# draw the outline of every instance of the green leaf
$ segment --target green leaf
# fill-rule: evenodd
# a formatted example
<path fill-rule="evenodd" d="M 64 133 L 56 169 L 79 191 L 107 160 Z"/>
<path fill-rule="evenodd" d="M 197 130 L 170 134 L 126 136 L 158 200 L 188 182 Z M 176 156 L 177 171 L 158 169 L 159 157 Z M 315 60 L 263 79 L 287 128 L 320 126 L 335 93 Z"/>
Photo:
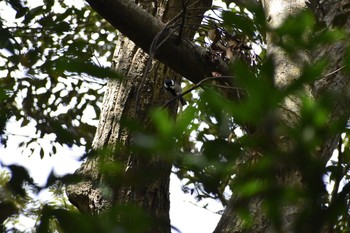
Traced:
<path fill-rule="evenodd" d="M 27 24 L 31 22 L 34 18 L 35 17 L 39 15 L 43 12 L 43 6 L 40 6 L 33 8 L 29 10 L 25 16 L 23 23 Z"/>
<path fill-rule="evenodd" d="M 260 193 L 264 190 L 264 186 L 262 182 L 263 181 L 257 180 L 249 180 L 251 181 L 247 181 L 243 184 L 240 184 L 238 188 L 237 186 L 237 191 L 244 197 L 251 197 L 256 195 Z"/>
<path fill-rule="evenodd" d="M 304 10 L 296 15 L 290 16 L 286 19 L 282 25 L 277 29 L 276 30 L 280 36 L 286 35 L 290 35 L 294 40 L 299 40 L 303 37 L 304 33 L 308 31 L 314 27 L 315 23 L 315 19 L 313 14 L 308 10 Z"/>
<path fill-rule="evenodd" d="M 42 160 L 44 156 L 44 152 L 43 148 L 40 148 L 40 157 Z"/>
<path fill-rule="evenodd" d="M 121 79 L 122 77 L 117 73 L 110 68 L 99 67 L 99 66 L 94 64 L 85 62 L 78 59 L 72 59 L 68 60 L 64 58 L 57 61 L 56 66 L 57 70 L 61 72 L 66 71 L 81 73 L 85 73 L 92 76 L 100 78 Z"/>
<path fill-rule="evenodd" d="M 225 25 L 229 25 L 229 27 L 232 27 L 243 32 L 243 34 L 251 38 L 253 38 L 255 34 L 256 30 L 256 29 L 252 20 L 249 18 L 243 15 L 230 11 L 224 11 L 223 14 L 223 18 Z"/>
<path fill-rule="evenodd" d="M 172 137 L 170 136 L 173 135 L 174 129 L 174 121 L 171 120 L 168 113 L 165 109 L 157 109 L 153 111 L 152 110 L 151 116 L 152 120 L 158 131 L 161 137 L 166 138 Z"/>

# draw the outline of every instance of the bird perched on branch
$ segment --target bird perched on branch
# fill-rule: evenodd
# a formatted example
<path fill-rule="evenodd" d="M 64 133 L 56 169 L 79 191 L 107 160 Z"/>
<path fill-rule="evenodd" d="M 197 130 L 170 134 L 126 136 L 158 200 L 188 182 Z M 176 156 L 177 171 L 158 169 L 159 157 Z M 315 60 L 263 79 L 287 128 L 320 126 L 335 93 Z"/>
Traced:
<path fill-rule="evenodd" d="M 185 99 L 181 96 L 179 96 L 182 92 L 182 88 L 181 87 L 176 81 L 169 79 L 168 79 L 164 81 L 164 87 L 167 92 L 173 97 L 174 97 L 178 96 L 180 97 L 178 97 L 182 105 L 186 105 L 187 103 Z"/>

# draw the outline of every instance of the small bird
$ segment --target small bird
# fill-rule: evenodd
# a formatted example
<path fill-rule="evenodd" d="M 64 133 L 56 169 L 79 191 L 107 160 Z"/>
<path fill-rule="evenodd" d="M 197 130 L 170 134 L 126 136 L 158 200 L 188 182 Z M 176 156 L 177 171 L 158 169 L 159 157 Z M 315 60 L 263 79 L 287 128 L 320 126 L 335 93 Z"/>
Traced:
<path fill-rule="evenodd" d="M 182 88 L 181 87 L 178 83 L 173 80 L 169 79 L 168 79 L 164 81 L 164 87 L 167 92 L 173 97 L 180 95 L 182 92 Z M 187 104 L 186 100 L 181 96 L 178 98 L 183 106 Z"/>

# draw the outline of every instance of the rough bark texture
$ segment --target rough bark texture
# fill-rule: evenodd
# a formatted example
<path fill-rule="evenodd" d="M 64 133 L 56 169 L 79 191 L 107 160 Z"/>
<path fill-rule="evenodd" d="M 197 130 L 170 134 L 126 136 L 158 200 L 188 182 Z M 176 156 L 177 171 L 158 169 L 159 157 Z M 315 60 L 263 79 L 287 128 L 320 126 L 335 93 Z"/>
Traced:
<path fill-rule="evenodd" d="M 299 54 L 299 58 L 291 60 L 284 51 L 276 45 L 269 33 L 267 36 L 267 48 L 269 56 L 273 56 L 276 67 L 274 80 L 277 87 L 282 88 L 286 87 L 299 76 L 304 62 L 308 62 L 312 59 L 317 59 L 329 53 L 330 61 L 329 73 L 339 69 L 344 63 L 344 57 L 348 44 L 343 41 L 328 46 L 323 46 L 313 54 L 312 58 L 308 57 L 307 53 L 303 52 Z M 242 220 L 238 217 L 234 207 L 241 201 L 239 197 L 233 195 L 214 233 L 263 232 L 276 232 L 276 230 L 266 216 L 263 205 L 263 200 L 258 197 L 250 200 L 249 205 L 250 213 L 254 220 L 253 226 L 250 229 L 245 227 Z M 347 118 L 349 115 L 348 105 L 349 107 L 349 79 L 347 74 L 340 70 L 329 76 L 325 74 L 325 78 L 316 81 L 312 87 L 305 87 L 305 91 L 310 97 L 315 98 L 327 92 L 336 93 L 339 98 L 334 107 L 334 111 L 329 120 L 329 124 L 341 117 Z M 297 217 L 304 208 L 313 208 L 310 203 L 304 206 L 305 202 L 301 202 L 293 205 L 284 206 L 282 214 L 282 232 L 323 232 L 327 227 L 319 213 L 309 213 L 308 220 L 297 229 L 295 228 L 295 224 Z M 305 8 L 305 0 L 284 1 L 278 0 L 264 0 L 263 5 L 268 23 L 271 28 L 275 28 L 279 26 L 288 15 L 292 15 Z M 317 9 L 320 22 L 324 21 L 328 27 L 332 28 L 337 17 L 348 13 L 348 1 L 337 1 L 336 3 L 320 5 Z M 292 125 L 298 122 L 299 107 L 300 101 L 292 95 L 285 100 L 283 108 L 280 112 L 280 116 L 287 124 Z M 325 139 L 322 145 L 315 156 L 324 163 L 329 160 L 339 140 L 339 134 Z M 299 171 L 281 170 L 282 174 L 276 175 L 277 183 L 292 184 L 301 186 L 305 185 Z M 348 32 L 350 31 L 350 21 L 348 16 L 343 24 Z"/>
<path fill-rule="evenodd" d="M 348 73 L 346 72 L 344 68 L 346 54 L 349 42 L 345 40 L 341 40 L 341 41 L 325 46 L 320 47 L 314 54 L 315 59 L 326 57 L 329 59 L 329 66 L 327 72 L 324 77 L 315 82 L 313 91 L 316 97 L 323 95 L 327 92 L 337 93 L 339 98 L 335 107 L 333 117 L 337 118 L 342 117 L 348 118 L 349 112 L 349 99 L 350 94 L 349 90 L 350 82 Z M 328 28 L 333 28 L 340 27 L 345 30 L 348 35 L 350 32 L 350 17 L 348 17 L 350 12 L 349 5 L 349 1 L 345 0 L 337 1 L 331 4 L 327 4 L 327 1 L 320 1 L 320 5 L 316 10 L 316 12 L 320 21 L 325 23 Z M 342 19 L 340 23 L 338 19 Z"/>
<path fill-rule="evenodd" d="M 91 7 L 120 31 L 145 51 L 149 51 L 152 41 L 160 31 L 164 28 L 166 24 L 161 22 L 159 19 L 152 16 L 151 11 L 145 11 L 136 5 L 134 1 L 126 0 L 106 0 L 102 1 L 98 0 L 87 0 Z M 154 57 L 173 69 L 179 74 L 195 83 L 196 83 L 208 76 L 211 76 L 211 71 L 220 71 L 221 74 L 227 74 L 228 68 L 225 62 L 209 63 L 207 59 L 203 59 L 205 49 L 198 46 L 191 42 L 191 40 L 183 40 L 180 45 L 177 42 L 177 32 L 173 32 L 172 30 L 166 30 L 162 32 L 162 38 L 168 38 L 164 44 L 158 49 Z M 199 0 L 197 6 L 200 4 L 203 8 L 198 8 L 200 11 L 206 9 L 205 5 L 212 0 Z M 177 4 L 181 5 L 181 0 L 177 0 Z"/>
<path fill-rule="evenodd" d="M 276 87 L 282 89 L 287 87 L 296 79 L 300 76 L 304 64 L 310 61 L 307 51 L 298 51 L 297 57 L 290 58 L 287 52 L 277 45 L 276 40 L 275 42 L 273 33 L 267 33 L 266 37 L 267 41 L 267 52 L 269 56 L 272 56 L 275 66 L 275 75 L 274 79 Z M 285 19 L 289 16 L 295 15 L 306 8 L 305 0 L 293 0 L 289 1 L 273 0 L 266 0 L 262 1 L 268 25 L 272 30 L 281 26 Z M 284 107 L 280 116 L 284 121 L 288 121 L 292 125 L 298 121 L 300 102 L 296 96 L 292 96 L 285 98 Z M 306 86 L 305 90 L 310 96 L 311 94 Z M 278 40 L 282 40 L 287 39 L 282 37 Z"/>
<path fill-rule="evenodd" d="M 137 46 L 128 38 L 120 33 L 113 58 L 113 67 L 126 78 L 120 81 L 112 80 L 108 82 L 99 123 L 93 143 L 93 149 L 100 153 L 97 157 L 90 158 L 83 164 L 78 173 L 90 178 L 76 185 L 68 186 L 67 191 L 71 202 L 81 211 L 94 214 L 98 214 L 116 204 L 132 204 L 140 207 L 157 220 L 157 224 L 148 232 L 170 232 L 169 207 L 169 177 L 172 166 L 160 155 L 142 155 L 125 150 L 135 140 L 132 134 L 122 124 L 123 120 L 138 120 L 146 131 L 148 123 L 148 114 L 151 108 L 162 106 L 166 102 L 167 98 L 162 88 L 164 79 L 169 78 L 180 80 L 179 76 L 173 71 L 158 61 L 152 61 L 149 72 L 140 89 L 144 74 L 147 70 L 146 65 L 150 58 L 145 51 Z M 130 0 L 124 11 L 131 6 L 146 15 L 149 13 L 166 23 L 182 11 L 181 1 L 176 0 L 166 1 L 144 1 L 137 1 L 137 5 Z M 189 1 L 190 5 L 195 2 L 192 6 L 192 15 L 185 24 L 196 25 L 190 30 L 186 29 L 181 42 L 189 40 L 193 37 L 196 27 L 201 21 L 201 16 L 211 5 L 211 1 Z M 132 21 L 140 16 L 127 15 L 127 20 L 130 27 L 136 26 L 132 23 L 142 23 L 145 41 L 149 44 L 163 24 L 152 17 L 152 21 L 156 21 L 159 27 L 152 34 L 153 28 L 152 23 L 143 18 L 139 18 L 137 22 Z M 100 173 L 99 166 L 101 162 L 115 164 L 119 171 L 117 175 L 112 175 L 113 179 Z M 105 5 L 100 0 L 97 5 L 101 11 L 113 11 L 114 16 L 118 14 L 116 8 Z M 172 104 L 169 110 L 173 116 L 176 114 L 177 104 Z M 98 151 L 103 148 L 108 150 Z M 114 1 L 115 5 L 120 1 Z M 151 33 L 149 36 L 148 29 Z"/>
<path fill-rule="evenodd" d="M 239 197 L 233 196 L 230 201 L 214 232 L 217 233 L 242 232 L 274 232 L 275 230 L 264 212 L 264 202 L 262 198 L 258 197 L 254 198 L 249 201 L 249 210 L 254 222 L 249 229 L 240 218 L 235 210 L 235 206 L 241 201 Z M 300 53 L 300 59 L 292 60 L 288 58 L 287 53 L 280 48 L 273 40 L 273 35 L 267 34 L 267 47 L 268 55 L 272 56 L 275 66 L 275 74 L 274 81 L 277 88 L 285 88 L 299 76 L 304 63 L 308 60 L 306 53 Z M 304 0 L 291 1 L 269 0 L 262 1 L 269 28 L 274 29 L 281 25 L 288 16 L 299 12 L 306 7 Z M 278 114 L 278 118 L 284 121 L 288 121 L 287 124 L 291 125 L 297 122 L 297 117 L 299 110 L 299 102 L 295 97 L 291 96 L 286 99 L 283 107 Z M 293 224 L 295 220 L 295 216 L 300 212 L 299 207 L 299 203 L 293 203 L 295 204 L 282 207 L 284 211 L 281 217 L 282 221 L 282 232 L 294 232 L 293 228 Z M 280 186 L 284 183 L 289 184 L 301 185 L 301 178 L 298 172 L 289 171 L 282 171 L 281 174 L 276 175 L 276 181 Z"/>
<path fill-rule="evenodd" d="M 164 103 L 159 100 L 159 87 L 162 82 L 162 78 L 167 69 L 158 63 L 154 62 L 152 68 L 154 75 L 148 78 L 141 96 L 142 101 L 139 113 L 135 111 L 135 92 L 144 68 L 144 63 L 148 58 L 144 53 L 124 37 L 120 37 L 119 44 L 119 49 L 114 59 L 116 67 L 121 73 L 129 78 L 123 82 L 110 81 L 105 96 L 100 122 L 94 142 L 94 148 L 100 148 L 120 142 L 125 145 L 131 142 L 128 132 L 121 128 L 119 123 L 123 116 L 136 116 L 140 118 L 145 118 L 147 108 Z M 147 189 L 141 186 L 135 187 L 123 187 L 110 199 L 104 198 L 98 188 L 103 178 L 96 172 L 97 160 L 91 160 L 83 165 L 81 171 L 90 175 L 92 180 L 84 182 L 77 186 L 71 187 L 70 196 L 71 200 L 83 211 L 98 213 L 118 200 L 129 201 L 138 201 L 141 206 L 152 211 L 152 215 L 164 219 L 165 225 L 169 222 L 167 211 L 169 207 L 167 187 L 170 166 L 165 164 L 157 157 L 153 158 L 142 164 L 151 169 L 161 166 L 165 169 L 162 173 L 165 178 L 147 180 Z M 87 0 L 93 8 L 142 48 L 148 50 L 154 37 L 160 32 L 165 25 L 148 13 L 159 13 L 160 6 L 168 1 L 158 3 L 158 8 L 146 12 L 142 10 L 133 2 L 126 0 L 107 0 L 103 1 Z M 184 76 L 195 82 L 200 80 L 215 69 L 200 58 L 201 49 L 186 41 L 176 46 L 176 33 L 157 52 L 156 57 Z M 252 228 L 246 229 L 235 211 L 235 206 L 240 197 L 234 196 L 230 201 L 214 233 L 243 232 L 276 232 L 263 210 L 263 200 L 258 197 L 249 201 L 251 213 L 255 220 Z M 342 69 L 315 82 L 313 87 L 305 89 L 306 93 L 315 98 L 326 92 L 334 92 L 339 94 L 339 100 L 335 106 L 330 122 L 340 117 L 347 117 L 349 113 L 347 109 L 349 105 L 349 79 Z M 305 53 L 301 53 L 298 60 L 291 60 L 286 58 L 286 54 L 275 45 L 271 37 L 267 34 L 269 55 L 273 56 L 276 66 L 275 83 L 280 89 L 288 85 L 300 74 L 301 65 L 310 59 Z M 278 0 L 263 0 L 268 23 L 271 28 L 277 27 L 288 15 L 296 13 L 305 7 L 305 0 L 286 1 Z M 350 26 L 349 17 L 340 17 L 349 13 L 348 1 L 344 0 L 322 5 L 323 0 L 317 10 L 320 20 L 325 22 L 328 27 L 341 26 L 349 30 Z M 312 56 L 311 60 L 326 54 L 330 54 L 329 74 L 341 68 L 344 62 L 344 55 L 347 45 L 342 41 L 328 46 L 324 46 Z M 300 204 L 296 204 L 283 207 L 282 226 L 282 232 L 295 232 L 293 225 L 296 216 L 300 211 Z M 285 103 L 286 111 L 281 110 L 282 119 L 290 121 L 289 124 L 294 124 L 297 120 L 294 115 L 298 115 L 300 101 L 292 96 Z M 338 141 L 339 135 L 325 140 L 316 155 L 320 160 L 325 161 L 330 157 Z M 303 185 L 299 172 L 288 171 L 276 178 L 278 182 L 292 184 Z M 123 169 L 128 176 L 140 165 L 140 161 L 136 161 L 134 155 L 127 155 L 122 157 Z M 319 232 L 321 227 L 313 221 L 306 225 L 302 232 Z M 173 35 L 165 32 L 164 36 Z M 164 227 L 162 232 L 169 232 Z"/>

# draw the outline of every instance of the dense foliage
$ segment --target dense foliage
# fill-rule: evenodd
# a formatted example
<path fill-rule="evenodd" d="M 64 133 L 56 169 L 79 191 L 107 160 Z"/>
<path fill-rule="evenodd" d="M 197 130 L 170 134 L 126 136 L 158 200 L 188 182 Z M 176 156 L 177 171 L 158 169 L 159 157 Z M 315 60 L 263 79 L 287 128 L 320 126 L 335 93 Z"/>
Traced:
<path fill-rule="evenodd" d="M 99 64 L 100 57 L 110 57 L 113 49 L 113 41 L 116 36 L 112 27 L 93 11 L 80 2 L 80 6 L 68 4 L 64 1 L 46 1 L 35 7 L 31 7 L 36 1 L 26 5 L 20 1 L 6 1 L 1 4 L 3 8 L 3 18 L 0 19 L 1 33 L 0 45 L 1 49 L 1 109 L 0 126 L 2 144 L 6 145 L 6 141 L 9 135 L 15 133 L 6 127 L 6 123 L 11 119 L 20 122 L 22 128 L 30 123 L 35 125 L 35 132 L 18 145 L 25 150 L 30 150 L 29 155 L 37 148 L 44 148 L 39 139 L 51 134 L 55 135 L 51 141 L 51 148 L 46 151 L 40 150 L 40 156 L 55 154 L 60 145 L 65 144 L 69 146 L 76 145 L 90 147 L 95 130 L 91 122 L 97 119 L 100 111 L 97 104 L 101 101 L 103 84 L 106 82 L 101 78 L 113 77 L 113 73 Z"/>
<path fill-rule="evenodd" d="M 266 28 L 262 10 L 245 4 L 234 8 L 232 3 L 230 10 L 224 11 L 220 19 L 208 18 L 201 30 L 218 30 L 220 34 L 233 33 L 245 44 L 257 44 L 262 46 L 261 60 L 254 58 L 253 64 L 245 59 L 227 59 L 232 68 L 232 78 L 227 82 L 234 82 L 237 89 L 228 91 L 243 91 L 242 99 L 232 100 L 223 94 L 222 87 L 209 80 L 196 89 L 199 98 L 185 96 L 190 103 L 188 107 L 181 110 L 175 123 L 164 109 L 153 110 L 150 115 L 155 131 L 143 132 L 134 123 L 130 129 L 136 134 L 134 147 L 125 149 L 151 155 L 163 155 L 165 161 L 174 164 L 176 174 L 188 183 L 183 189 L 200 198 L 219 198 L 225 206 L 231 194 L 242 197 L 244 201 L 236 203 L 237 209 L 248 228 L 253 220 L 247 210 L 249 200 L 258 196 L 265 200 L 266 212 L 273 222 L 276 229 L 280 229 L 282 223 L 280 218 L 281 206 L 303 199 L 308 205 L 300 219 L 300 226 L 306 221 L 325 221 L 337 232 L 349 232 L 349 171 L 350 151 L 345 118 L 328 123 L 339 93 L 327 93 L 316 100 L 308 97 L 303 91 L 305 86 L 325 75 L 328 60 L 324 58 L 306 64 L 300 78 L 285 90 L 278 90 L 273 83 L 274 66 L 272 61 L 264 56 L 264 35 Z M 0 129 L 2 144 L 6 146 L 7 139 L 12 132 L 7 128 L 9 120 L 16 120 L 23 127 L 35 123 L 36 135 L 19 143 L 19 147 L 42 156 L 54 155 L 62 145 L 84 146 L 89 151 L 96 126 L 90 121 L 98 118 L 104 79 L 118 77 L 115 73 L 99 65 L 98 61 L 110 56 L 114 48 L 115 30 L 87 6 L 66 5 L 68 1 L 55 1 L 47 0 L 41 5 L 33 8 L 20 1 L 6 0 L 2 5 L 14 12 L 16 20 L 12 22 L 0 15 L 0 68 Z M 55 228 L 62 232 L 110 232 L 114 228 L 124 232 L 141 232 L 153 222 L 141 210 L 128 206 L 116 206 L 101 216 L 94 217 L 81 214 L 66 205 L 52 204 L 38 207 L 37 216 L 37 232 L 53 232 Z M 328 30 L 318 23 L 310 12 L 306 10 L 297 17 L 288 19 L 275 33 L 277 37 L 288 36 L 288 43 L 281 39 L 280 44 L 291 56 L 300 49 L 312 51 L 323 45 L 342 41 L 345 37 L 345 30 L 339 29 Z M 9 215 L 21 213 L 20 209 L 26 201 L 29 188 L 36 192 L 42 188 L 35 185 L 24 168 L 10 165 L 11 177 L 3 177 L 0 205 L 9 209 L 0 220 L 5 220 Z M 302 103 L 299 123 L 293 126 L 275 121 L 273 114 L 280 106 L 284 98 L 290 95 L 298 96 Z M 338 156 L 332 158 L 327 165 L 315 157 L 318 148 L 324 140 L 343 132 L 343 141 L 339 142 Z M 299 170 L 308 185 L 303 188 L 280 183 L 275 179 L 279 169 Z M 223 42 L 200 32 L 197 41 L 209 50 Z M 76 181 L 79 177 L 71 176 L 60 178 L 50 175 L 47 186 L 65 184 Z M 292 149 L 286 152 L 279 144 L 276 132 L 280 135 L 287 135 L 292 144 Z M 41 139 L 50 134 L 54 134 L 49 151 L 44 151 Z M 264 127 L 267 132 L 251 134 L 247 131 Z M 308 31 L 308 39 L 300 39 Z M 130 220 L 138 219 L 137 226 Z M 340 72 L 350 72 L 348 67 Z M 225 49 L 224 57 L 230 57 Z M 12 199 L 11 194 L 20 196 Z"/>

